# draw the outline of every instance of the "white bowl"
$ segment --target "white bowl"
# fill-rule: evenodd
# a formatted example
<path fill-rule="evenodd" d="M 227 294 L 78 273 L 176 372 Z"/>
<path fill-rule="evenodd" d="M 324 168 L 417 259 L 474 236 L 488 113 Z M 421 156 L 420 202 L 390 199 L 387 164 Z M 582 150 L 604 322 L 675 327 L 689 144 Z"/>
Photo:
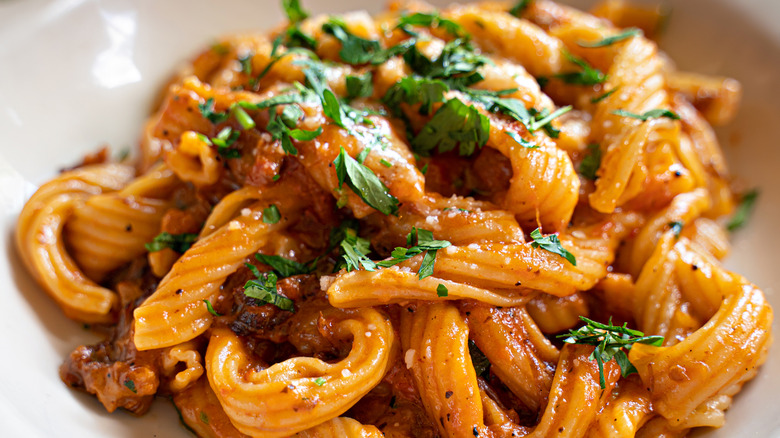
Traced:
<path fill-rule="evenodd" d="M 0 435 L 14 437 L 78 436 L 83 437 L 188 437 L 169 402 L 157 401 L 149 413 L 140 419 L 122 412 L 107 414 L 94 397 L 68 389 L 58 378 L 58 366 L 73 347 L 96 339 L 64 315 L 33 282 L 19 262 L 11 238 L 16 215 L 36 185 L 54 176 L 59 168 L 75 163 L 83 154 L 109 143 L 115 152 L 135 144 L 156 92 L 176 66 L 221 34 L 241 30 L 265 30 L 283 20 L 277 0 L 137 0 L 0 0 L 0 248 L 0 352 Z M 750 227 L 735 234 L 728 266 L 762 287 L 776 309 L 780 309 L 780 272 L 775 261 L 780 241 L 776 226 L 780 213 L 780 77 L 780 4 L 774 0 L 689 0 L 672 2 L 673 14 L 662 44 L 681 69 L 737 77 L 745 89 L 741 113 L 733 124 L 719 131 L 719 137 L 730 158 L 731 170 L 749 185 L 763 190 Z M 780 346 L 776 346 L 760 373 L 735 399 L 724 428 L 699 434 L 710 438 L 780 436 L 780 410 L 774 402 L 780 386 Z M 376 10 L 381 6 L 359 0 L 303 1 L 315 12 L 339 12 L 363 8 Z"/>

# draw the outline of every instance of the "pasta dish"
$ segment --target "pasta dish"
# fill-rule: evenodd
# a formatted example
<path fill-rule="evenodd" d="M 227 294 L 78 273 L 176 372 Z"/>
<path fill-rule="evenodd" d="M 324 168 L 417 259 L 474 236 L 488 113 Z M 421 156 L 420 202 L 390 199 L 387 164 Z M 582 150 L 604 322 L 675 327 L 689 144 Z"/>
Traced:
<path fill-rule="evenodd" d="M 229 35 L 214 42 L 176 72 L 144 127 L 134 158 L 110 159 L 104 148 L 40 187 L 23 208 L 16 231 L 17 250 L 29 271 L 67 316 L 105 335 L 104 342 L 76 347 L 59 368 L 64 384 L 94 394 L 110 413 L 120 408 L 142 416 L 157 396 L 171 397 L 185 426 L 200 437 L 685 437 L 692 429 L 722 426 L 733 396 L 759 371 L 771 343 L 772 310 L 761 289 L 720 265 L 729 250 L 729 233 L 744 225 L 757 192 L 736 190 L 712 127 L 728 123 L 737 111 L 741 90 L 737 80 L 681 71 L 656 45 L 664 14 L 616 0 L 603 0 L 589 14 L 548 0 L 486 1 L 436 8 L 419 1 L 391 2 L 386 12 L 311 16 L 297 0 L 282 0 L 288 21 L 269 32 Z"/>

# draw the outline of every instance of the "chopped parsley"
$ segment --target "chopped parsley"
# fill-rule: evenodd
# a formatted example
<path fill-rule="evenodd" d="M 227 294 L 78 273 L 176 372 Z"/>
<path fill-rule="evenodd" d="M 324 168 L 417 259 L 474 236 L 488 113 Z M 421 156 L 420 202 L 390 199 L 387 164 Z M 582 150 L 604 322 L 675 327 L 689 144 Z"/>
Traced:
<path fill-rule="evenodd" d="M 296 24 L 305 19 L 309 16 L 309 13 L 303 9 L 301 5 L 299 0 L 282 0 L 282 6 L 286 15 L 291 23 Z"/>
<path fill-rule="evenodd" d="M 448 295 L 448 290 L 446 286 L 442 284 L 439 284 L 437 287 L 437 295 L 440 297 L 447 297 Z"/>
<path fill-rule="evenodd" d="M 468 343 L 469 352 L 473 367 L 474 367 L 477 377 L 487 377 L 491 365 L 488 359 L 484 354 L 477 346 L 473 340 L 469 340 Z"/>
<path fill-rule="evenodd" d="M 355 65 L 364 64 L 375 61 L 375 57 L 383 50 L 379 42 L 380 41 L 364 39 L 348 31 L 347 26 L 341 19 L 332 16 L 327 22 L 323 24 L 322 30 L 336 38 L 342 45 L 339 55 L 344 62 Z"/>
<path fill-rule="evenodd" d="M 580 174 L 587 179 L 592 180 L 597 180 L 597 172 L 601 164 L 602 152 L 598 144 L 590 144 L 588 147 L 588 154 L 583 157 L 579 167 Z"/>
<path fill-rule="evenodd" d="M 245 262 L 245 266 L 252 272 L 256 279 L 248 280 L 244 286 L 244 294 L 248 297 L 253 298 L 265 303 L 272 304 L 283 310 L 294 312 L 294 302 L 290 299 L 278 293 L 277 288 L 277 284 L 278 276 L 273 272 L 266 272 L 262 273 L 253 265 Z"/>
<path fill-rule="evenodd" d="M 657 108 L 648 111 L 642 114 L 638 114 L 627 111 L 621 109 L 615 110 L 612 113 L 616 115 L 638 119 L 644 121 L 655 118 L 660 118 L 665 117 L 674 120 L 679 120 L 680 116 L 672 111 L 667 109 L 663 109 Z"/>
<path fill-rule="evenodd" d="M 264 223 L 269 224 L 274 224 L 278 223 L 281 218 L 280 212 L 278 208 L 275 204 L 271 204 L 271 205 L 263 210 L 263 217 L 262 219 Z"/>
<path fill-rule="evenodd" d="M 467 33 L 461 25 L 451 20 L 441 17 L 437 10 L 431 13 L 417 12 L 409 15 L 405 14 L 399 18 L 399 22 L 396 28 L 402 30 L 406 33 L 415 37 L 420 36 L 415 32 L 408 28 L 414 26 L 418 26 L 432 28 L 441 28 L 456 38 L 463 38 L 467 37 Z"/>
<path fill-rule="evenodd" d="M 346 153 L 342 146 L 341 151 L 333 163 L 335 167 L 338 179 L 340 190 L 344 183 L 368 205 L 386 215 L 397 213 L 399 200 L 389 193 L 388 189 L 370 168 L 359 162 Z"/>
<path fill-rule="evenodd" d="M 681 233 L 684 226 L 683 222 L 678 221 L 674 221 L 667 224 L 674 234 L 676 238 L 679 238 Z"/>
<path fill-rule="evenodd" d="M 223 316 L 214 310 L 212 303 L 207 299 L 203 299 L 205 300 L 201 300 L 206 304 L 207 309 L 209 313 L 215 316 Z"/>
<path fill-rule="evenodd" d="M 603 368 L 603 364 L 614 358 L 620 367 L 622 376 L 625 377 L 638 371 L 628 359 L 626 352 L 630 350 L 633 344 L 639 343 L 656 346 L 661 346 L 664 338 L 660 336 L 646 336 L 640 331 L 629 329 L 626 324 L 619 326 L 612 325 L 611 318 L 608 324 L 601 324 L 580 315 L 581 320 L 585 322 L 584 326 L 576 330 L 571 329 L 568 333 L 557 336 L 563 338 L 563 342 L 571 344 L 592 345 L 596 347 L 588 359 L 597 361 L 600 374 L 600 388 L 606 388 Z"/>
<path fill-rule="evenodd" d="M 438 79 L 430 79 L 412 75 L 405 77 L 396 83 L 388 90 L 382 101 L 398 115 L 401 115 L 399 103 L 403 102 L 411 105 L 420 104 L 419 113 L 425 115 L 430 114 L 433 104 L 444 100 L 444 93 L 449 90 L 448 84 Z"/>
<path fill-rule="evenodd" d="M 607 76 L 599 70 L 594 68 L 584 60 L 573 55 L 567 51 L 562 52 L 567 59 L 568 60 L 582 69 L 579 71 L 555 74 L 554 77 L 559 79 L 568 84 L 577 85 L 594 85 L 603 83 L 607 80 Z"/>
<path fill-rule="evenodd" d="M 521 137 L 520 135 L 515 132 L 509 131 L 503 131 L 518 144 L 523 147 L 529 149 L 538 149 L 540 146 L 526 140 Z"/>
<path fill-rule="evenodd" d="M 608 46 L 621 41 L 631 38 L 635 36 L 642 35 L 643 33 L 640 29 L 631 27 L 633 28 L 628 28 L 621 32 L 617 34 L 604 38 L 600 40 L 591 42 L 581 41 L 577 42 L 579 46 L 587 48 L 595 48 Z"/>
<path fill-rule="evenodd" d="M 375 262 L 378 267 L 388 267 L 393 266 L 425 252 L 421 265 L 418 271 L 418 278 L 423 279 L 432 275 L 434 267 L 437 250 L 451 246 L 450 241 L 439 240 L 435 240 L 431 231 L 414 227 L 407 236 L 407 242 L 408 248 L 404 247 L 396 247 L 391 254 L 391 258 Z"/>
<path fill-rule="evenodd" d="M 225 112 L 215 112 L 215 102 L 213 97 L 209 97 L 205 102 L 198 105 L 199 110 L 202 116 L 214 124 L 224 123 L 229 117 L 229 113 Z"/>
<path fill-rule="evenodd" d="M 347 98 L 351 100 L 357 98 L 371 97 L 373 93 L 372 73 L 370 71 L 360 76 L 347 75 L 346 80 Z"/>
<path fill-rule="evenodd" d="M 541 248 L 552 253 L 559 255 L 565 259 L 574 266 L 576 266 L 576 260 L 573 254 L 571 253 L 563 247 L 557 235 L 553 234 L 545 236 L 542 235 L 540 228 L 533 230 L 530 235 L 533 240 L 531 246 L 535 248 Z"/>
<path fill-rule="evenodd" d="M 449 100 L 437 110 L 433 117 L 412 140 L 411 144 L 414 151 L 421 154 L 428 154 L 434 149 L 438 149 L 439 154 L 452 150 L 457 146 L 460 155 L 467 156 L 473 154 L 477 147 L 481 148 L 488 142 L 490 124 L 489 119 L 478 111 L 474 106 L 466 105 L 458 99 L 454 98 Z"/>
<path fill-rule="evenodd" d="M 201 411 L 199 416 L 202 423 L 209 425 L 209 419 L 207 414 L 203 411 Z"/>
<path fill-rule="evenodd" d="M 288 154 L 294 156 L 298 154 L 298 149 L 292 144 L 292 139 L 299 141 L 311 141 L 322 133 L 322 126 L 316 129 L 311 131 L 295 128 L 298 122 L 304 115 L 303 111 L 299 106 L 291 104 L 294 98 L 290 97 L 286 101 L 279 99 L 276 104 L 270 107 L 270 118 L 268 123 L 266 129 L 271 135 L 273 139 L 281 141 L 282 149 Z M 281 111 L 276 110 L 276 106 L 285 104 Z M 300 101 L 306 98 L 302 97 Z M 288 96 L 296 96 L 294 95 L 285 95 Z"/>
<path fill-rule="evenodd" d="M 589 101 L 593 104 L 596 104 L 602 101 L 614 93 L 619 89 L 619 87 L 615 87 L 610 90 L 605 92 L 599 96 L 593 98 Z"/>
<path fill-rule="evenodd" d="M 124 386 L 134 393 L 137 393 L 137 390 L 134 381 L 130 379 L 126 379 L 124 382 Z"/>
<path fill-rule="evenodd" d="M 170 248 L 179 253 L 183 253 L 187 251 L 198 238 L 198 234 L 189 233 L 175 234 L 171 234 L 167 232 L 162 232 L 153 239 L 153 241 L 145 244 L 146 251 L 155 252 L 160 251 L 166 248 Z"/>
<path fill-rule="evenodd" d="M 759 190 L 753 189 L 742 196 L 741 202 L 734 214 L 727 224 L 727 229 L 730 231 L 735 231 L 745 226 L 754 208 L 756 202 L 759 195 Z"/>
<path fill-rule="evenodd" d="M 317 377 L 319 378 L 314 379 L 314 383 L 318 386 L 322 386 L 326 383 L 326 379 L 322 377 Z"/>
<path fill-rule="evenodd" d="M 336 269 L 343 267 L 349 272 L 353 270 L 358 270 L 361 266 L 368 271 L 372 271 L 376 270 L 377 264 L 367 257 L 370 252 L 370 243 L 367 239 L 359 237 L 356 230 L 346 225 L 345 227 L 338 229 L 333 237 L 337 238 L 337 234 L 341 234 L 341 240 L 339 244 L 341 251 L 341 262 L 337 264 Z"/>
<path fill-rule="evenodd" d="M 529 132 L 533 132 L 539 129 L 544 129 L 549 136 L 553 138 L 558 138 L 560 131 L 552 126 L 551 122 L 555 119 L 572 110 L 573 107 L 571 105 L 563 107 L 557 109 L 551 113 L 546 109 L 538 111 L 532 108 L 530 112 L 533 118 L 528 125 Z"/>
<path fill-rule="evenodd" d="M 519 0 L 518 3 L 509 10 L 509 13 L 514 16 L 520 18 L 522 14 L 530 5 L 532 1 L 533 0 Z"/>
<path fill-rule="evenodd" d="M 297 275 L 312 273 L 312 268 L 308 266 L 287 258 L 281 256 L 271 255 L 267 255 L 258 253 L 254 255 L 258 261 L 271 267 L 279 278 L 285 278 Z"/>
<path fill-rule="evenodd" d="M 476 73 L 476 69 L 491 62 L 484 56 L 476 52 L 469 42 L 462 39 L 456 39 L 446 43 L 440 55 L 434 59 L 430 59 L 425 56 L 412 44 L 403 55 L 404 60 L 415 73 L 421 76 L 434 79 L 446 78 L 452 80 L 457 78 L 469 85 L 481 81 L 483 76 Z"/>

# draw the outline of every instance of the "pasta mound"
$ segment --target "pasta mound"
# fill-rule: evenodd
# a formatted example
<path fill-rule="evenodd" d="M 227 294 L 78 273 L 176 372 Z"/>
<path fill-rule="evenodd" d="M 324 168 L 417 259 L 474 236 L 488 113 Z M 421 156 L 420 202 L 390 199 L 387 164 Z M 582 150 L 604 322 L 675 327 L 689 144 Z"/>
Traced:
<path fill-rule="evenodd" d="M 297 0 L 284 0 L 289 22 L 269 33 L 227 36 L 198 55 L 167 85 L 161 103 L 144 127 L 136 162 L 110 162 L 100 153 L 42 186 L 25 205 L 16 231 L 17 245 L 28 270 L 71 319 L 111 329 L 104 343 L 76 348 L 59 370 L 64 383 L 96 395 L 109 412 L 119 408 L 143 415 L 157 395 L 171 396 L 187 426 L 202 437 L 399 437 L 472 436 L 683 437 L 693 428 L 721 426 L 732 398 L 765 360 L 771 337 L 772 311 L 759 288 L 719 264 L 730 248 L 724 219 L 737 207 L 727 167 L 711 125 L 729 122 L 739 103 L 739 84 L 734 80 L 677 71 L 652 40 L 662 16 L 612 0 L 604 1 L 589 14 L 545 0 L 472 3 L 438 10 L 421 2 L 396 3 L 376 18 L 363 13 L 309 17 Z"/>

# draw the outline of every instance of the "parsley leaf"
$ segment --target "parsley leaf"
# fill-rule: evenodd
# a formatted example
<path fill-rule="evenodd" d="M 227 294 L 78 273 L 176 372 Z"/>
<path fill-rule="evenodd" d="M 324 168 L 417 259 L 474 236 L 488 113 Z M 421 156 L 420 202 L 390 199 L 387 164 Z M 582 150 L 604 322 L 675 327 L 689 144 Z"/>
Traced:
<path fill-rule="evenodd" d="M 311 273 L 313 269 L 303 264 L 301 264 L 293 260 L 281 256 L 271 255 L 267 255 L 258 253 L 254 255 L 258 261 L 271 267 L 278 276 L 280 278 L 286 278 L 291 276 Z"/>
<path fill-rule="evenodd" d="M 170 248 L 179 253 L 183 253 L 187 251 L 198 238 L 197 234 L 188 233 L 178 234 L 171 234 L 167 232 L 162 232 L 153 239 L 153 241 L 145 244 L 145 249 L 150 252 L 156 252 L 166 248 Z"/>
<path fill-rule="evenodd" d="M 430 113 L 433 104 L 444 100 L 444 93 L 449 90 L 448 85 L 441 80 L 437 79 L 422 78 L 418 76 L 406 76 L 389 88 L 383 99 L 384 103 L 393 110 L 396 115 L 401 114 L 400 109 L 400 103 L 404 102 L 410 105 L 414 105 L 420 103 L 419 113 L 425 115 Z"/>
<path fill-rule="evenodd" d="M 591 66 L 584 60 L 573 55 L 567 51 L 564 51 L 563 54 L 570 62 L 580 67 L 581 71 L 576 72 L 560 73 L 553 76 L 568 84 L 579 85 L 594 85 L 604 83 L 607 79 L 607 75 Z"/>
<path fill-rule="evenodd" d="M 532 108 L 530 112 L 532 114 L 533 118 L 527 126 L 529 131 L 533 132 L 539 129 L 544 129 L 549 136 L 553 138 L 558 138 L 560 131 L 554 128 L 550 123 L 556 118 L 572 110 L 573 106 L 569 105 L 569 106 L 559 108 L 555 111 L 551 113 L 546 109 L 540 112 Z"/>
<path fill-rule="evenodd" d="M 576 260 L 573 254 L 571 253 L 563 247 L 557 235 L 553 234 L 545 236 L 542 235 L 540 228 L 538 228 L 531 232 L 530 236 L 534 240 L 530 245 L 535 248 L 540 248 L 561 256 L 574 266 L 576 266 Z"/>
<path fill-rule="evenodd" d="M 478 111 L 475 107 L 467 105 L 454 97 L 449 100 L 437 110 L 433 117 L 412 140 L 411 144 L 415 152 L 422 154 L 427 154 L 434 149 L 438 148 L 439 153 L 447 152 L 459 145 L 459 154 L 465 156 L 473 154 L 476 148 L 484 146 L 488 142 L 490 124 L 489 119 Z"/>
<path fill-rule="evenodd" d="M 514 16 L 520 18 L 523 12 L 527 9 L 530 4 L 532 0 L 519 0 L 518 3 L 509 10 L 509 13 Z"/>
<path fill-rule="evenodd" d="M 300 141 L 310 141 L 317 137 L 322 131 L 322 127 L 318 127 L 316 130 L 310 131 L 299 129 L 294 129 L 300 119 L 304 115 L 302 110 L 296 105 L 289 104 L 284 106 L 281 112 L 276 111 L 276 106 L 285 103 L 301 102 L 306 99 L 302 95 L 298 94 L 299 98 L 287 97 L 292 95 L 286 95 L 278 96 L 258 104 L 257 107 L 269 105 L 269 101 L 276 99 L 270 109 L 270 118 L 268 123 L 265 128 L 271 135 L 273 139 L 280 140 L 283 149 L 287 154 L 295 156 L 298 154 L 298 149 L 292 144 L 292 139 Z"/>
<path fill-rule="evenodd" d="M 394 214 L 398 211 L 399 200 L 390 194 L 387 188 L 377 176 L 366 166 L 362 164 L 347 154 L 342 146 L 341 151 L 333 163 L 336 169 L 340 189 L 345 182 L 365 203 L 386 215 Z"/>
<path fill-rule="evenodd" d="M 590 144 L 588 147 L 588 154 L 584 157 L 580 163 L 579 170 L 584 177 L 590 180 L 597 180 L 597 172 L 601 164 L 602 152 L 598 144 Z"/>
<path fill-rule="evenodd" d="M 351 100 L 356 98 L 371 97 L 373 93 L 372 73 L 370 71 L 360 76 L 347 75 L 346 80 L 347 98 Z"/>
<path fill-rule="evenodd" d="M 198 104 L 198 108 L 202 116 L 214 124 L 224 123 L 229 117 L 229 114 L 226 112 L 215 112 L 215 101 L 213 97 L 209 97 L 205 103 Z"/>
<path fill-rule="evenodd" d="M 432 28 L 441 28 L 456 38 L 465 38 L 467 34 L 461 25 L 451 20 L 441 17 L 437 10 L 431 13 L 417 12 L 410 15 L 403 14 L 400 18 L 396 29 L 400 29 L 410 35 L 417 37 L 417 33 L 409 29 L 410 26 L 418 26 Z"/>
<path fill-rule="evenodd" d="M 322 386 L 326 383 L 326 379 L 322 377 L 319 377 L 315 379 L 314 382 L 317 386 Z"/>
<path fill-rule="evenodd" d="M 439 284 L 437 287 L 437 295 L 440 297 L 447 297 L 448 295 L 448 290 L 446 286 L 442 284 Z"/>
<path fill-rule="evenodd" d="M 516 132 L 508 131 L 504 131 L 508 136 L 521 146 L 528 149 L 538 149 L 540 146 L 528 141 L 524 139 L 518 134 Z"/>
<path fill-rule="evenodd" d="M 209 424 L 209 419 L 206 413 L 202 411 L 201 411 L 199 416 L 201 421 L 206 424 Z"/>
<path fill-rule="evenodd" d="M 323 24 L 322 29 L 325 32 L 335 37 L 342 45 L 339 55 L 344 62 L 351 64 L 363 64 L 371 62 L 375 55 L 382 51 L 379 41 L 365 39 L 354 34 L 348 31 L 346 23 L 335 17 L 331 17 L 329 21 Z"/>
<path fill-rule="evenodd" d="M 244 294 L 249 297 L 253 298 L 265 303 L 272 304 L 283 310 L 294 312 L 294 302 L 290 299 L 278 293 L 277 288 L 277 284 L 278 276 L 273 272 L 265 272 L 261 274 L 257 268 L 250 264 L 246 263 L 245 266 L 251 270 L 257 280 L 248 280 L 244 286 Z"/>
<path fill-rule="evenodd" d="M 124 386 L 134 393 L 137 393 L 137 390 L 134 381 L 129 379 L 126 379 L 124 382 Z"/>
<path fill-rule="evenodd" d="M 627 111 L 621 109 L 615 110 L 612 113 L 616 115 L 638 119 L 644 121 L 654 118 L 658 118 L 665 117 L 674 120 L 679 120 L 680 116 L 670 110 L 657 108 L 648 111 L 642 114 L 638 114 Z"/>
<path fill-rule="evenodd" d="M 635 36 L 642 35 L 643 33 L 640 29 L 631 27 L 626 29 L 622 32 L 602 39 L 597 41 L 589 42 L 583 41 L 579 41 L 577 44 L 582 47 L 589 48 L 595 48 L 608 46 L 621 41 L 631 38 Z"/>
<path fill-rule="evenodd" d="M 299 0 L 282 0 L 282 6 L 288 18 L 291 23 L 296 24 L 305 19 L 309 16 L 309 13 L 303 9 L 301 5 Z"/>
<path fill-rule="evenodd" d="M 481 54 L 476 53 L 471 45 L 463 39 L 455 39 L 445 44 L 440 55 L 434 59 L 430 59 L 425 56 L 413 45 L 408 48 L 403 56 L 405 62 L 418 75 L 429 78 L 451 78 L 455 76 L 465 74 L 469 75 L 476 74 L 476 69 L 491 62 Z M 470 81 L 476 81 L 477 78 L 482 79 L 481 75 L 471 77 Z"/>
<path fill-rule="evenodd" d="M 679 238 L 681 233 L 684 226 L 683 222 L 677 221 L 673 221 L 675 222 L 670 222 L 668 225 L 673 232 L 676 238 Z"/>
<path fill-rule="evenodd" d="M 469 353 L 473 366 L 478 377 L 485 377 L 488 375 L 489 371 L 491 365 L 489 361 L 482 351 L 478 348 L 473 340 L 469 340 L 468 343 Z"/>
<path fill-rule="evenodd" d="M 423 279 L 432 275 L 435 262 L 436 252 L 451 245 L 450 241 L 439 240 L 435 240 L 431 231 L 414 227 L 407 236 L 407 244 L 410 248 L 401 247 L 397 247 L 392 251 L 390 259 L 382 260 L 375 263 L 380 267 L 388 267 L 393 266 L 425 252 L 421 265 L 418 271 L 418 278 Z M 411 246 L 414 242 L 415 246 Z"/>
<path fill-rule="evenodd" d="M 263 217 L 262 219 L 264 223 L 269 224 L 274 224 L 278 223 L 281 218 L 280 212 L 278 208 L 275 204 L 271 204 L 271 205 L 263 210 Z"/>
<path fill-rule="evenodd" d="M 335 268 L 345 267 L 348 272 L 359 269 L 361 266 L 369 271 L 374 271 L 377 267 L 376 263 L 369 259 L 366 255 L 370 253 L 370 243 L 367 239 L 359 237 L 356 230 L 346 225 L 343 229 L 338 229 L 332 237 L 337 238 L 339 234 L 343 233 L 339 246 L 341 250 L 341 258 L 343 262 L 338 264 Z"/>
<path fill-rule="evenodd" d="M 750 216 L 759 195 L 759 190 L 753 189 L 742 196 L 741 202 L 734 214 L 727 224 L 727 229 L 730 231 L 734 231 L 743 227 L 744 227 Z"/>
<path fill-rule="evenodd" d="M 599 96 L 593 98 L 589 101 L 593 104 L 599 103 L 614 93 L 619 89 L 619 87 L 615 87 Z"/>
<path fill-rule="evenodd" d="M 207 299 L 201 300 L 206 304 L 208 312 L 213 315 L 216 316 L 223 316 L 214 310 L 212 303 Z"/>
<path fill-rule="evenodd" d="M 619 326 L 612 325 L 611 318 L 608 324 L 602 324 L 580 315 L 581 320 L 585 322 L 584 326 L 576 330 L 571 329 L 568 333 L 557 336 L 563 338 L 563 342 L 571 344 L 592 345 L 596 347 L 588 359 L 597 361 L 600 374 L 600 386 L 603 390 L 606 386 L 603 369 L 603 364 L 615 358 L 621 369 L 621 374 L 625 377 L 637 371 L 628 360 L 626 352 L 630 350 L 632 345 L 638 343 L 657 346 L 661 346 L 663 342 L 663 336 L 646 336 L 640 331 L 629 329 L 626 324 Z"/>

